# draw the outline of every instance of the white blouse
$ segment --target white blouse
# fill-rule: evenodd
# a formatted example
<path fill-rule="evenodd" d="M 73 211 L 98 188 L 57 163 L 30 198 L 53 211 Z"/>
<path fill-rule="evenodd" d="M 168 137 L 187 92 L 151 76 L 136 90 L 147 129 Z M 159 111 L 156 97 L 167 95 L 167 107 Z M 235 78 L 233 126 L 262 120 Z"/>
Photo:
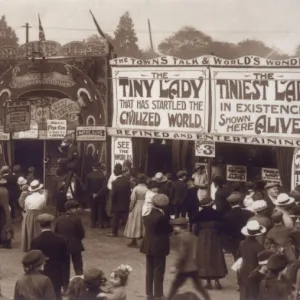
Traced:
<path fill-rule="evenodd" d="M 46 206 L 47 198 L 46 193 L 34 192 L 26 197 L 25 202 L 25 207 L 24 205 L 25 211 L 32 210 L 40 210 Z"/>

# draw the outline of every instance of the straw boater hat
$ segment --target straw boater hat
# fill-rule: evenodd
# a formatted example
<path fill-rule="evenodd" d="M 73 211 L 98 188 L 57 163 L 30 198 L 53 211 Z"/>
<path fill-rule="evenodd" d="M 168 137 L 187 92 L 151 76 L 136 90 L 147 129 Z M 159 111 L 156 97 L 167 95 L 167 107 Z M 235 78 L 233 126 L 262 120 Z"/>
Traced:
<path fill-rule="evenodd" d="M 264 190 L 266 190 L 270 189 L 274 187 L 278 187 L 281 185 L 277 182 L 267 182 L 264 188 L 266 189 Z"/>
<path fill-rule="evenodd" d="M 258 236 L 263 234 L 266 232 L 266 228 L 258 223 L 258 221 L 254 220 L 250 220 L 245 227 L 242 228 L 241 233 L 246 236 Z"/>
<path fill-rule="evenodd" d="M 35 192 L 43 188 L 43 184 L 42 184 L 37 180 L 33 180 L 30 184 L 29 188 L 27 189 L 31 192 Z"/>
<path fill-rule="evenodd" d="M 258 201 L 254 201 L 252 204 L 252 209 L 256 212 L 260 212 L 266 209 L 267 209 L 268 205 L 267 207 L 267 202 L 263 200 L 256 200 Z"/>
<path fill-rule="evenodd" d="M 1 178 L 0 181 L 0 185 L 5 185 L 7 182 L 8 181 L 4 178 Z"/>
<path fill-rule="evenodd" d="M 158 172 L 158 174 L 157 172 L 153 178 L 153 180 L 159 182 L 157 183 L 162 183 L 167 181 L 167 177 L 160 172 Z"/>
<path fill-rule="evenodd" d="M 20 185 L 24 185 L 28 182 L 27 181 L 24 177 L 19 177 L 17 182 L 19 186 Z"/>
<path fill-rule="evenodd" d="M 291 197 L 287 194 L 286 193 L 282 193 L 278 195 L 277 200 L 274 201 L 274 204 L 278 206 L 286 206 L 291 204 L 295 202 L 295 199 Z"/>

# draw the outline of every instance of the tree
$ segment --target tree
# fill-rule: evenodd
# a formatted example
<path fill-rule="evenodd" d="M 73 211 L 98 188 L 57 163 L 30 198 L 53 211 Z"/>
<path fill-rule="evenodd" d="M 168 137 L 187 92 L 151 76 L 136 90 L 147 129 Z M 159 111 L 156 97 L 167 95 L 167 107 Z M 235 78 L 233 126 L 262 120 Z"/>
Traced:
<path fill-rule="evenodd" d="M 276 50 L 270 47 L 269 47 L 262 42 L 257 40 L 247 39 L 243 41 L 238 43 L 237 45 L 239 56 L 254 55 L 261 57 L 267 57 L 271 59 L 272 58 L 277 54 L 278 54 Z"/>
<path fill-rule="evenodd" d="M 18 44 L 18 38 L 16 34 L 15 30 L 12 29 L 12 27 L 8 26 L 5 15 L 3 15 L 0 20 L 0 46 L 9 45 L 13 46 L 17 46 Z"/>
<path fill-rule="evenodd" d="M 153 50 L 149 48 L 150 49 L 142 50 L 142 54 L 141 55 L 143 59 L 151 59 L 156 58 L 160 56 L 158 53 Z"/>
<path fill-rule="evenodd" d="M 134 27 L 133 21 L 131 17 L 130 16 L 129 12 L 125 12 L 125 14 L 120 17 L 120 20 L 118 25 L 114 33 L 114 41 L 113 43 L 118 56 L 137 57 L 137 58 L 141 57 L 141 52 L 138 45 L 138 40 Z"/>
<path fill-rule="evenodd" d="M 166 55 L 170 55 L 175 56 L 180 58 L 189 59 L 199 56 L 203 55 L 208 54 L 207 49 L 208 45 L 212 42 L 212 38 L 209 36 L 198 30 L 193 27 L 184 27 L 169 37 L 159 44 L 158 48 L 160 52 Z"/>
<path fill-rule="evenodd" d="M 207 53 L 213 55 L 226 59 L 234 59 L 238 57 L 239 57 L 238 49 L 237 48 L 236 44 L 232 43 L 222 42 L 216 41 L 212 41 L 207 47 Z"/>

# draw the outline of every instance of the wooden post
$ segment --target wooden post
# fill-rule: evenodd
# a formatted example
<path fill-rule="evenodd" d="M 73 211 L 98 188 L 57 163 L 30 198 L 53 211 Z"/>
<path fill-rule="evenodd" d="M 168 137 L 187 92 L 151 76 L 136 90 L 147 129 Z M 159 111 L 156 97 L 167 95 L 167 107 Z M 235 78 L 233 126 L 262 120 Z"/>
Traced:
<path fill-rule="evenodd" d="M 46 140 L 43 140 L 43 183 L 46 188 Z"/>
<path fill-rule="evenodd" d="M 212 158 L 208 158 L 207 161 L 207 167 L 208 183 L 208 194 L 211 198 L 211 192 L 212 176 L 212 160 L 213 160 Z"/>

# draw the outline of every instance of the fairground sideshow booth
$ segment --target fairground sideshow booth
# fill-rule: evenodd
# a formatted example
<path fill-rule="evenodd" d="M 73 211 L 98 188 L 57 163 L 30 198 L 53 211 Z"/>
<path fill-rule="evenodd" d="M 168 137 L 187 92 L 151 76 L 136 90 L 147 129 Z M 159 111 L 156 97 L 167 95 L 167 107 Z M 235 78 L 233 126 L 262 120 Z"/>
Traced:
<path fill-rule="evenodd" d="M 191 174 L 196 161 L 204 163 L 211 175 L 222 174 L 231 182 L 238 181 L 243 182 L 261 179 L 281 182 L 287 191 L 298 182 L 297 174 L 300 170 L 300 160 L 296 158 L 300 145 L 300 59 L 296 58 L 279 61 L 275 61 L 252 56 L 231 60 L 226 60 L 212 56 L 204 56 L 189 60 L 183 60 L 172 57 L 161 57 L 151 60 L 143 61 L 131 58 L 118 58 L 110 61 L 113 80 L 113 118 L 112 127 L 108 129 L 109 135 L 113 136 L 112 143 L 114 150 L 112 164 L 127 159 L 132 159 L 135 168 L 152 176 L 157 171 L 176 173 L 179 169 L 187 169 Z"/>
<path fill-rule="evenodd" d="M 79 176 L 82 180 L 85 174 L 90 170 L 92 161 L 97 160 L 106 162 L 106 126 L 107 118 L 106 111 L 108 87 L 107 75 L 108 67 L 105 45 L 93 44 L 87 44 L 76 42 L 62 46 L 55 42 L 45 41 L 46 42 L 26 44 L 17 49 L 13 48 L 8 52 L 6 48 L 0 49 L 1 57 L 0 99 L 1 145 L 1 163 L 11 165 L 20 164 L 25 172 L 30 166 L 36 167 L 38 177 L 48 185 L 51 185 L 51 178 L 55 175 L 58 165 L 58 147 L 64 137 L 68 135 L 77 142 L 81 159 L 81 168 Z"/>

